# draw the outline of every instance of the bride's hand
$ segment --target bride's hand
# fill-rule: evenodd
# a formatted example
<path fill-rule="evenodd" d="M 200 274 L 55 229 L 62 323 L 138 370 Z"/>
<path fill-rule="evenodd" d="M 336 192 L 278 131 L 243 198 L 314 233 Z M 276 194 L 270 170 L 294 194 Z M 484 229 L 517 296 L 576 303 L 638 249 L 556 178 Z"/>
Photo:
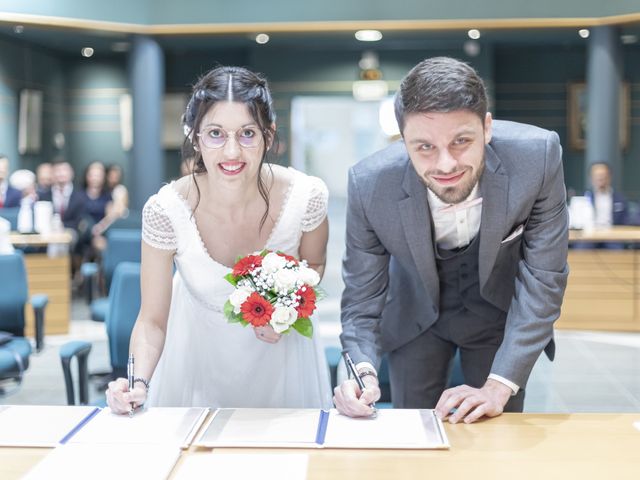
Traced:
<path fill-rule="evenodd" d="M 266 342 L 274 344 L 278 342 L 281 338 L 281 334 L 276 333 L 270 325 L 266 325 L 261 327 L 254 327 L 254 333 L 258 339 Z"/>

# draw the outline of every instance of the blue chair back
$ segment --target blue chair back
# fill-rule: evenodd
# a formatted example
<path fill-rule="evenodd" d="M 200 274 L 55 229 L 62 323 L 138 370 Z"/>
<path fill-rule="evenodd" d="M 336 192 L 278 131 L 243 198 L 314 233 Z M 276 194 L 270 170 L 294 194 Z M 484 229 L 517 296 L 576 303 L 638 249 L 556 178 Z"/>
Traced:
<path fill-rule="evenodd" d="M 109 293 L 111 286 L 112 278 L 117 265 L 123 262 L 141 262 L 141 229 L 110 229 L 107 234 L 107 246 L 103 258 L 103 271 L 106 289 Z"/>
<path fill-rule="evenodd" d="M 12 231 L 17 231 L 17 221 L 18 215 L 20 208 L 18 207 L 10 207 L 8 208 L 0 208 L 0 216 L 6 219 L 10 222 Z"/>
<path fill-rule="evenodd" d="M 0 255 L 0 279 L 2 279 L 2 288 L 0 288 L 0 330 L 6 331 L 18 336 L 24 336 L 25 318 L 24 314 L 25 310 L 25 305 L 28 299 L 28 291 L 27 276 L 22 252 L 16 250 L 13 254 Z"/>
<path fill-rule="evenodd" d="M 109 343 L 110 356 L 114 377 L 126 376 L 126 371 L 131 333 L 139 312 L 141 302 L 140 279 L 140 263 L 128 262 L 121 262 L 115 269 L 112 285 L 109 294 L 109 309 L 106 321 L 106 326 Z"/>

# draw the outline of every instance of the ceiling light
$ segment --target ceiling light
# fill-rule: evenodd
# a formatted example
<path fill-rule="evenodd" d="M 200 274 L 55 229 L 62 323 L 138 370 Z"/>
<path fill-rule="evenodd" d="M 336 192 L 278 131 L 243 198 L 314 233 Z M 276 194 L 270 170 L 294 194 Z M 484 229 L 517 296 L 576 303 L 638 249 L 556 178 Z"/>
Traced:
<path fill-rule="evenodd" d="M 481 36 L 481 34 L 479 30 L 477 29 L 470 29 L 467 33 L 468 37 L 474 40 L 476 40 L 480 38 Z"/>
<path fill-rule="evenodd" d="M 360 41 L 370 42 L 377 41 L 381 40 L 383 35 L 380 31 L 376 30 L 360 30 L 355 33 L 355 38 Z"/>
<path fill-rule="evenodd" d="M 85 47 L 81 49 L 81 55 L 84 57 L 88 58 L 94 55 L 94 49 L 90 47 Z"/>
<path fill-rule="evenodd" d="M 24 30 L 24 26 L 22 25 L 15 25 L 13 28 L 14 33 L 18 34 L 22 34 Z"/>
<path fill-rule="evenodd" d="M 265 33 L 260 33 L 256 35 L 255 40 L 258 44 L 266 44 L 270 39 L 269 35 Z"/>
<path fill-rule="evenodd" d="M 578 32 L 578 33 L 580 37 L 585 39 L 589 37 L 590 33 L 591 32 L 587 29 L 580 29 Z"/>

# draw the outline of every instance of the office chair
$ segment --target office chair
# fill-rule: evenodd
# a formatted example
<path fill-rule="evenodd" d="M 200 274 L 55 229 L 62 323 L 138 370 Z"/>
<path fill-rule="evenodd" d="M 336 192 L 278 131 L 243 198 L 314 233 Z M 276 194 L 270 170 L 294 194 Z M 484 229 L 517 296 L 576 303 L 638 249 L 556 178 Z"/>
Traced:
<path fill-rule="evenodd" d="M 140 309 L 141 300 L 140 277 L 140 263 L 130 262 L 122 262 L 116 267 L 109 296 L 109 312 L 106 320 L 106 324 L 113 378 L 126 377 L 126 371 L 131 333 Z"/>
<path fill-rule="evenodd" d="M 126 371 L 131 333 L 140 309 L 141 300 L 140 277 L 140 263 L 132 262 L 121 262 L 115 270 L 108 300 L 108 312 L 105 324 L 108 338 L 111 372 L 91 373 L 92 377 L 102 377 L 102 381 L 98 385 L 98 389 L 102 390 L 111 379 L 122 377 L 126 377 Z"/>
<path fill-rule="evenodd" d="M 92 347 L 91 343 L 84 341 L 72 341 L 66 343 L 60 347 L 59 354 L 61 361 L 65 383 L 65 387 L 68 405 L 76 405 L 76 399 L 72 372 L 71 369 L 71 361 L 75 358 L 77 362 L 77 379 L 79 395 L 78 396 L 78 405 L 87 405 L 89 401 L 88 386 L 88 368 L 87 370 L 88 356 Z"/>
<path fill-rule="evenodd" d="M 20 250 L 10 254 L 0 255 L 0 278 L 5 279 L 3 286 L 0 290 L 0 331 L 8 332 L 17 337 L 24 338 L 25 318 L 25 305 L 28 299 L 34 309 L 36 349 L 37 353 L 43 348 L 44 328 L 44 313 L 48 300 L 48 296 L 43 294 L 32 295 L 29 299 L 27 277 L 23 254 Z"/>
<path fill-rule="evenodd" d="M 10 207 L 8 208 L 0 208 L 0 216 L 6 219 L 10 222 L 12 231 L 17 231 L 17 220 L 20 207 Z"/>
<path fill-rule="evenodd" d="M 109 302 L 107 297 L 93 299 L 101 270 L 104 281 L 105 291 L 109 293 L 115 268 L 120 262 L 140 262 L 141 256 L 141 229 L 110 229 L 107 234 L 107 246 L 103 255 L 101 268 L 95 263 L 86 263 L 81 266 L 81 272 L 87 283 L 87 299 L 90 304 L 91 319 L 95 321 L 104 322 L 108 314 Z"/>

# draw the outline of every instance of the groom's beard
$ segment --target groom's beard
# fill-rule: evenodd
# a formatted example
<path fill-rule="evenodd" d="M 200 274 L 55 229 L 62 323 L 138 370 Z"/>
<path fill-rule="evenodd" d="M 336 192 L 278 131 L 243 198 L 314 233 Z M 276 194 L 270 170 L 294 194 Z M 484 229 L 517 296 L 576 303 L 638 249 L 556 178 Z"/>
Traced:
<path fill-rule="evenodd" d="M 453 172 L 448 172 L 445 174 L 459 173 L 465 171 L 467 172 L 458 184 L 448 187 L 443 187 L 431 178 L 432 175 L 444 175 L 445 173 L 438 170 L 424 172 L 420 178 L 427 188 L 433 192 L 440 200 L 447 204 L 456 204 L 462 202 L 469 196 L 479 180 L 484 170 L 485 165 L 484 156 L 476 170 L 468 165 Z"/>

